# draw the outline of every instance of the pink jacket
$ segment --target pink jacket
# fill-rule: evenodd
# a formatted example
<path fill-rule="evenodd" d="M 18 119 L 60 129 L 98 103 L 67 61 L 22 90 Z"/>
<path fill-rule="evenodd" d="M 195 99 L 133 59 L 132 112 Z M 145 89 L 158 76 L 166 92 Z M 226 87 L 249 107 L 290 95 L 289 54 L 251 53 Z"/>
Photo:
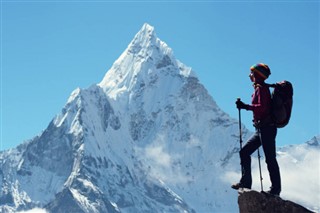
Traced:
<path fill-rule="evenodd" d="M 271 99 L 271 95 L 268 86 L 258 84 L 254 84 L 254 92 L 252 96 L 252 102 L 248 109 L 249 110 L 253 111 L 253 120 L 255 123 L 261 121 L 263 121 L 269 118 L 270 118 L 271 111 L 270 113 Z"/>

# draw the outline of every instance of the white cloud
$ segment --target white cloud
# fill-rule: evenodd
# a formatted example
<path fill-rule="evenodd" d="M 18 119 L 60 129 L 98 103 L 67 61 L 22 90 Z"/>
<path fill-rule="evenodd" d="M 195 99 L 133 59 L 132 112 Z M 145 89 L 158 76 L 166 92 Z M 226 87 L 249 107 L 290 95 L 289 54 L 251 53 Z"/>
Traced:
<path fill-rule="evenodd" d="M 319 151 L 315 150 L 304 150 L 305 155 L 301 157 L 301 152 L 296 154 L 293 150 L 291 156 L 285 155 L 279 157 L 279 163 L 280 165 L 283 189 L 282 188 L 284 198 L 294 201 L 302 205 L 310 207 L 318 211 L 320 210 L 320 170 L 319 166 L 320 164 L 320 160 Z"/>
<path fill-rule="evenodd" d="M 136 150 L 142 154 L 138 155 L 141 156 L 141 160 L 144 162 L 144 166 L 148 168 L 149 174 L 151 176 L 161 180 L 169 184 L 184 183 L 188 181 L 188 177 L 183 174 L 179 165 L 180 160 L 181 156 L 178 154 L 173 154 L 168 151 L 166 145 L 164 136 L 158 135 L 156 139 L 151 144 L 146 147 L 142 149 L 138 149 Z"/>
<path fill-rule="evenodd" d="M 176 162 L 180 161 L 179 160 L 179 156 L 175 156 L 171 155 L 167 152 L 166 151 L 163 146 L 159 145 L 158 146 L 154 146 L 146 147 L 145 150 L 146 164 L 149 168 L 150 173 L 149 174 L 154 177 L 166 182 L 167 183 L 175 184 L 176 183 L 184 183 L 188 180 L 186 176 L 182 173 L 179 166 L 175 166 Z"/>
<path fill-rule="evenodd" d="M 160 166 L 166 168 L 170 167 L 171 163 L 171 156 L 163 150 L 163 147 L 159 145 L 160 146 L 150 147 L 146 147 L 145 152 L 146 157 L 150 160 L 154 161 L 154 163 L 158 166 Z"/>

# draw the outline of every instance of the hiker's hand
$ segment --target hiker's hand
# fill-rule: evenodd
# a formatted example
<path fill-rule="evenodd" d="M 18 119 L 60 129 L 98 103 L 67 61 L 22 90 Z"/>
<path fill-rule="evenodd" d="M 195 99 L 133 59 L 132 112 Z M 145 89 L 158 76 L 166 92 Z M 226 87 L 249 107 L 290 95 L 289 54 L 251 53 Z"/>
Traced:
<path fill-rule="evenodd" d="M 248 110 L 249 106 L 241 101 L 242 100 L 237 100 L 236 103 L 237 108 L 240 109 L 244 109 Z"/>

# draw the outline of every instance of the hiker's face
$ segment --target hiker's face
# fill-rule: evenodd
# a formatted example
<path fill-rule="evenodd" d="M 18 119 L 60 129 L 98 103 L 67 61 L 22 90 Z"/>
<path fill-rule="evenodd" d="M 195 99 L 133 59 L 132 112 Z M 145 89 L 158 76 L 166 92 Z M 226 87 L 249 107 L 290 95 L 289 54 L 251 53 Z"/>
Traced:
<path fill-rule="evenodd" d="M 251 72 L 249 76 L 250 80 L 255 83 L 260 83 L 264 81 L 262 77 L 257 73 L 255 72 Z"/>
<path fill-rule="evenodd" d="M 255 82 L 254 72 L 251 72 L 249 75 L 250 80 L 253 82 Z"/>

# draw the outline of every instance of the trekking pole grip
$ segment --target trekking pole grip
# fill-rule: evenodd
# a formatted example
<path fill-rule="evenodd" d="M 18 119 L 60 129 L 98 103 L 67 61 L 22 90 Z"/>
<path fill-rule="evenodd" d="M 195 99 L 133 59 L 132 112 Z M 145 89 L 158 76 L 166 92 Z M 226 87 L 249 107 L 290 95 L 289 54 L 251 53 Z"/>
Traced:
<path fill-rule="evenodd" d="M 237 106 L 237 107 L 239 111 L 239 113 L 241 109 L 239 108 L 238 107 L 238 102 L 240 102 L 242 100 L 238 97 L 236 102 Z"/>
<path fill-rule="evenodd" d="M 238 97 L 237 100 L 237 102 L 241 101 L 241 98 Z"/>

